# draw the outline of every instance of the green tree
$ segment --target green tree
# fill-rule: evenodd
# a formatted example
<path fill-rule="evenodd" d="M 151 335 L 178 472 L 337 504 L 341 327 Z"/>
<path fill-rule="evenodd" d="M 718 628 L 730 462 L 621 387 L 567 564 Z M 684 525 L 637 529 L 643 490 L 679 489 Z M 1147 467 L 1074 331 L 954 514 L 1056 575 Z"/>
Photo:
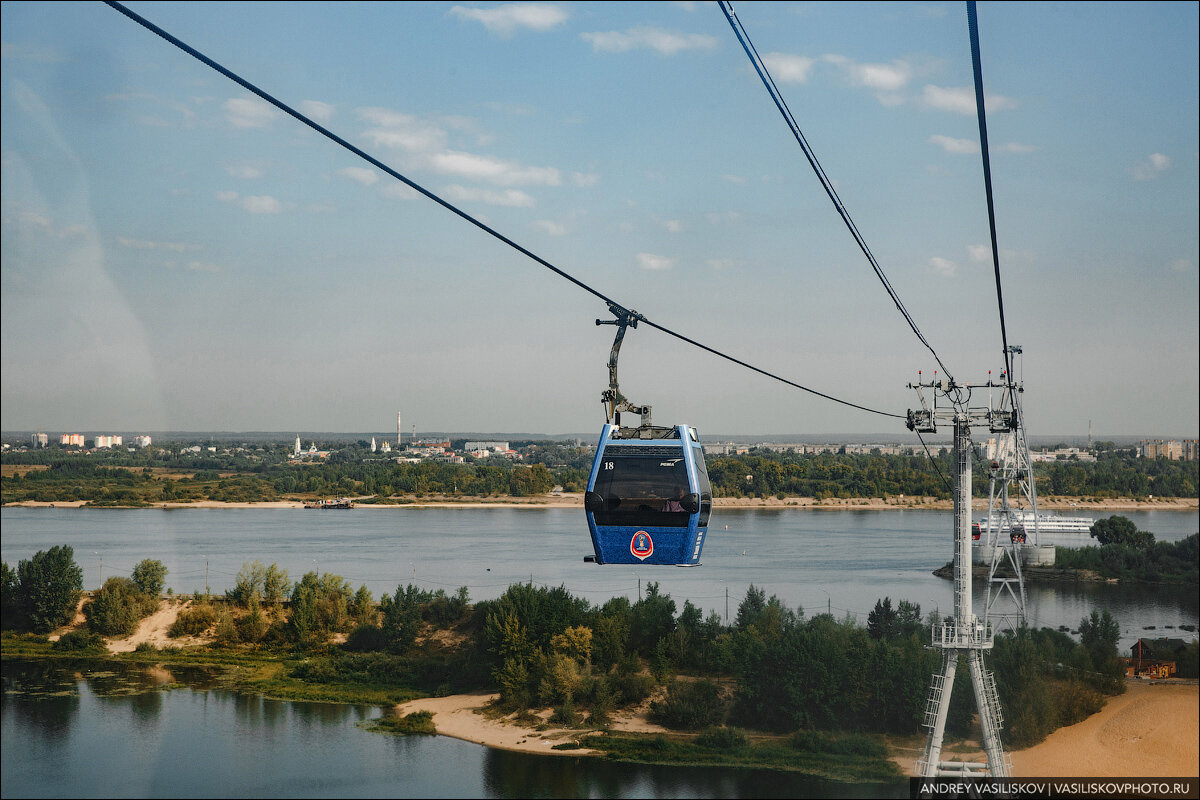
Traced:
<path fill-rule="evenodd" d="M 386 594 L 380 600 L 381 628 L 390 650 L 401 655 L 410 648 L 415 640 L 421 624 L 420 604 L 425 600 L 424 593 L 416 586 L 410 584 L 406 587 L 398 586 L 394 595 L 390 596 Z"/>
<path fill-rule="evenodd" d="M 16 571 L 3 561 L 0 577 L 0 623 L 5 628 L 20 628 L 17 592 L 19 584 Z"/>
<path fill-rule="evenodd" d="M 69 546 L 54 546 L 48 551 L 39 551 L 31 559 L 19 561 L 17 572 L 17 589 L 16 593 L 19 616 L 34 632 L 45 633 L 70 622 L 74 616 L 82 590 L 82 570 L 73 560 L 73 549 Z"/>
<path fill-rule="evenodd" d="M 136 584 L 128 578 L 115 576 L 109 578 L 84 607 L 84 612 L 89 629 L 94 633 L 104 636 L 128 636 L 135 632 L 143 615 L 145 595 L 140 592 Z"/>
<path fill-rule="evenodd" d="M 1091 529 L 1091 536 L 1099 541 L 1102 545 L 1115 544 L 1127 545 L 1139 549 L 1146 549 L 1154 545 L 1154 537 L 1152 533 L 1139 531 L 1134 523 L 1126 517 L 1118 515 L 1113 515 L 1106 519 L 1096 520 Z"/>
<path fill-rule="evenodd" d="M 897 612 L 893 609 L 889 596 L 877 601 L 874 608 L 868 615 L 867 629 L 870 636 L 874 639 L 890 639 L 897 635 L 899 628 L 899 621 Z"/>
<path fill-rule="evenodd" d="M 262 600 L 266 569 L 257 559 L 253 563 L 244 563 L 238 573 L 235 585 L 232 589 L 226 590 L 226 597 L 247 608 L 252 599 Z"/>
<path fill-rule="evenodd" d="M 279 568 L 277 564 L 273 563 L 262 572 L 262 588 L 263 600 L 272 607 L 278 609 L 281 605 L 283 600 L 290 592 L 291 588 L 287 570 Z"/>
<path fill-rule="evenodd" d="M 138 591 L 156 600 L 161 597 L 165 583 L 165 578 L 168 573 L 167 567 L 160 560 L 146 559 L 136 565 L 131 574 L 132 580 Z"/>
<path fill-rule="evenodd" d="M 659 595 L 659 583 L 650 581 L 647 585 L 645 597 L 633 605 L 631 611 L 630 642 L 634 649 L 648 657 L 652 655 L 659 641 L 675 630 L 675 604 L 668 594 Z"/>

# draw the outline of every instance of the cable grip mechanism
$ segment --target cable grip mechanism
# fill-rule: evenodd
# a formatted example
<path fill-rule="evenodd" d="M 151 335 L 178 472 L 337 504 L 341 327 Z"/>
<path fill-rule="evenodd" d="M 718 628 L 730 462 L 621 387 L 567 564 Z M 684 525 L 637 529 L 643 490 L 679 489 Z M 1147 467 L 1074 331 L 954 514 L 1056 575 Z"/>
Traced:
<path fill-rule="evenodd" d="M 596 325 L 613 325 L 617 327 L 608 363 L 609 379 L 609 387 L 601 395 L 606 414 L 606 422 L 620 427 L 620 416 L 622 412 L 640 414 L 640 428 L 651 428 L 651 405 L 634 405 L 622 394 L 619 388 L 617 367 L 620 349 L 627 328 L 636 328 L 639 321 L 645 318 L 634 310 L 624 308 L 616 303 L 608 302 L 608 309 L 616 317 L 612 320 L 596 319 Z"/>

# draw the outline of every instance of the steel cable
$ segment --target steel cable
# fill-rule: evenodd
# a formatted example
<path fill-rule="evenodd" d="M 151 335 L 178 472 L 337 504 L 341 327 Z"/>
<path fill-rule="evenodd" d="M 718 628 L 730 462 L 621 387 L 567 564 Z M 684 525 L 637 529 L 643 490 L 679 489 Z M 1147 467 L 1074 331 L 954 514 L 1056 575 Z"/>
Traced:
<path fill-rule="evenodd" d="M 372 156 L 213 60 L 126 7 L 115 0 L 103 0 L 109 6 L 300 122 L 451 212 L 558 275 L 605 302 L 608 306 L 620 309 L 653 328 L 719 357 L 795 388 L 842 405 L 886 417 L 905 419 L 904 415 L 890 413 L 847 401 L 804 386 L 722 352 L 656 323 L 628 309 L 592 287 L 542 258 L 486 224 L 421 186 Z"/>

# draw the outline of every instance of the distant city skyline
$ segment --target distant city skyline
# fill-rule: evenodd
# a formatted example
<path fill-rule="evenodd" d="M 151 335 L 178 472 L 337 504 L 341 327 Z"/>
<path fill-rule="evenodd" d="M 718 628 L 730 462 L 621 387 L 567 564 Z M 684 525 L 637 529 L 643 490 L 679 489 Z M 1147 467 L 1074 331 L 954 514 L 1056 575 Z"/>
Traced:
<path fill-rule="evenodd" d="M 397 409 L 421 430 L 543 434 L 598 430 L 613 329 L 593 322 L 610 316 L 602 303 L 323 139 L 101 3 L 2 3 L 0 267 L 0 428 L 12 431 L 386 431 Z M 549 261 L 655 322 L 812 389 L 896 415 L 918 404 L 906 384 L 938 367 L 901 318 L 842 225 L 714 3 L 333 4 L 132 2 L 129 7 Z M 1025 409 L 1030 437 L 1112 436 L 1195 438 L 1200 421 L 1200 242 L 1200 12 L 1196 3 L 982 4 L 979 19 L 1008 339 L 1024 348 Z M 738 3 L 736 8 L 822 164 L 908 310 L 959 381 L 980 382 L 1003 368 L 963 3 Z M 834 436 L 903 428 L 904 424 L 791 389 L 641 326 L 626 335 L 620 362 L 621 389 L 634 402 L 652 404 L 656 421 L 762 437 L 783 431 Z"/>

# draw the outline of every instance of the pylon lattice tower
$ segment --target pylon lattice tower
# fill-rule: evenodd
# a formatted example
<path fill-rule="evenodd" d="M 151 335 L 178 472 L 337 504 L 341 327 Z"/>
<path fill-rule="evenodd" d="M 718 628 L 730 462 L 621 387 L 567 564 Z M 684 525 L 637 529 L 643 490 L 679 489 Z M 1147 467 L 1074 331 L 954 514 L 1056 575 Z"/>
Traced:
<path fill-rule="evenodd" d="M 993 626 L 1014 629 L 1027 621 L 1026 598 L 1022 569 L 1026 547 L 1036 547 L 1039 543 L 1037 495 L 1021 403 L 1023 384 L 1015 375 L 1005 376 L 1005 382 L 1011 389 L 1003 393 L 1000 403 L 1001 410 L 1012 414 L 1015 423 L 1012 430 L 998 435 L 994 452 L 988 452 L 990 478 L 988 513 L 983 528 L 984 562 L 988 564 L 988 589 L 985 617 Z M 1021 346 L 1009 346 L 1014 372 L 1022 354 Z"/>
<path fill-rule="evenodd" d="M 987 426 L 993 433 L 1008 433 L 1014 429 L 1016 420 L 1012 409 L 986 407 L 974 408 L 969 406 L 972 390 L 978 388 L 1000 388 L 1002 384 L 958 385 L 944 378 L 937 382 L 909 384 L 918 393 L 923 409 L 908 412 L 907 427 L 919 433 L 935 433 L 938 420 L 954 424 L 954 500 L 954 617 L 935 624 L 932 631 L 932 647 L 943 652 L 941 670 L 933 675 L 923 723 L 929 730 L 926 746 L 916 765 L 917 774 L 923 777 L 1011 776 L 1011 762 L 1004 751 L 1000 735 L 1002 716 L 994 676 L 984 668 L 984 652 L 993 648 L 993 630 L 986 618 L 980 619 L 972 611 L 972 519 L 971 496 L 972 451 L 971 430 L 972 426 Z M 966 657 L 981 725 L 986 762 L 945 761 L 940 757 L 956 671 L 960 657 Z M 927 404 L 922 389 L 933 389 L 933 408 Z M 945 399 L 947 405 L 939 408 L 938 397 Z M 1004 385 L 1007 392 L 1012 395 L 1012 386 Z"/>

